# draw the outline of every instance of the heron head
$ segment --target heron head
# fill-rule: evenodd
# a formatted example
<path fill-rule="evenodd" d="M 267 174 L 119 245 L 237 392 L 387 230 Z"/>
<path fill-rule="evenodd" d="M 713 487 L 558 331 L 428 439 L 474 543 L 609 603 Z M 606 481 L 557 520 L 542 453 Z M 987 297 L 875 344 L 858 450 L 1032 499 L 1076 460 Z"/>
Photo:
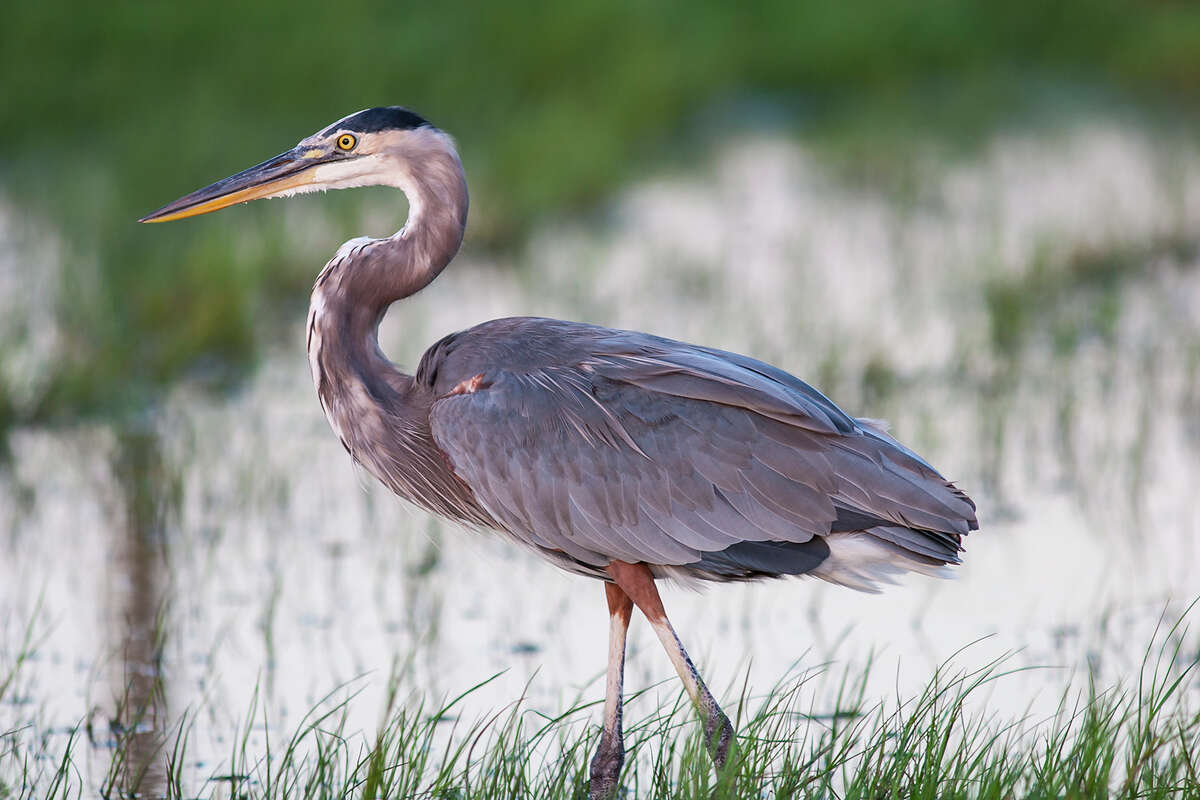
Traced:
<path fill-rule="evenodd" d="M 391 185 L 406 189 L 411 182 L 411 166 L 434 153 L 454 154 L 453 145 L 449 137 L 418 115 L 402 107 L 377 107 L 357 112 L 300 141 L 296 147 L 253 167 L 184 196 L 139 220 L 143 222 L 163 222 L 208 213 L 235 204 L 257 199 L 282 197 L 311 192 L 371 185 Z"/>

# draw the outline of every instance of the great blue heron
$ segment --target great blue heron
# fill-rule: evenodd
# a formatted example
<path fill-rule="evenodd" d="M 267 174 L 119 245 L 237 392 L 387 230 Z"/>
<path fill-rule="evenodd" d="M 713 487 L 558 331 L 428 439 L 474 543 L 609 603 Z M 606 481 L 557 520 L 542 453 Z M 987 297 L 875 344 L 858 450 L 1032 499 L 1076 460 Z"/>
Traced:
<path fill-rule="evenodd" d="M 159 222 L 206 213 L 243 201 L 367 185 L 391 185 L 405 191 L 410 205 L 407 223 L 391 238 L 355 238 L 342 245 L 315 280 L 307 326 L 307 351 L 317 392 L 328 420 L 351 457 L 402 498 L 467 526 L 498 531 L 566 570 L 603 580 L 611 624 L 603 731 L 590 768 L 592 798 L 613 794 L 622 764 L 621 699 L 626 630 L 635 604 L 650 622 L 704 721 L 706 746 L 720 769 L 734 739 L 732 726 L 696 670 L 666 616 L 654 581 L 659 577 L 731 582 L 802 573 L 868 592 L 906 570 L 934 575 L 959 562 L 962 537 L 978 526 L 971 500 L 925 461 L 869 421 L 853 419 L 812 387 L 779 369 L 748 357 L 640 333 L 542 318 L 501 318 L 443 338 L 424 353 L 414 376 L 400 371 L 378 348 L 377 327 L 391 303 L 419 292 L 453 259 L 463 239 L 469 201 L 464 171 L 451 138 L 407 108 L 371 108 L 340 119 L 277 157 L 178 199 L 140 221 Z"/>

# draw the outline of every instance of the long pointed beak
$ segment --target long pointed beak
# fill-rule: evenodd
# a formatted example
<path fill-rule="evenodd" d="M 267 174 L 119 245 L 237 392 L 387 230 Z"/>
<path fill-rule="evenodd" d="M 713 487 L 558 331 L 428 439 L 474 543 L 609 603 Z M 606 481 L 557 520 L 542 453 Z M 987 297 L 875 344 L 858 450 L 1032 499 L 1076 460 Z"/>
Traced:
<path fill-rule="evenodd" d="M 315 177 L 312 168 L 338 157 L 320 149 L 297 147 L 244 171 L 186 195 L 140 219 L 144 223 L 169 221 L 209 213 L 239 203 L 293 192 L 313 183 Z"/>

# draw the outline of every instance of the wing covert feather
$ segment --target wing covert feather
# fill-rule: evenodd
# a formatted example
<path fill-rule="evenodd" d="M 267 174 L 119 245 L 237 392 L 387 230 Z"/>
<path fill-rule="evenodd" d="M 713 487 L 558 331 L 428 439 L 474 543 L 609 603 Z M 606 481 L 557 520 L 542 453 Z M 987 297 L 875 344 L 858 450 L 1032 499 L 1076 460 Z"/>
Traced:
<path fill-rule="evenodd" d="M 614 559 L 663 565 L 692 565 L 715 553 L 761 560 L 788 544 L 799 545 L 828 534 L 841 513 L 884 526 L 918 527 L 947 536 L 945 544 L 920 542 L 921 553 L 943 553 L 974 525 L 973 506 L 927 464 L 883 434 L 865 430 L 817 392 L 786 373 L 742 357 L 676 344 L 668 353 L 657 339 L 625 354 L 606 341 L 574 364 L 486 372 L 477 391 L 449 394 L 434 402 L 429 416 L 434 439 L 483 506 L 514 536 L 541 550 L 558 551 L 583 564 L 599 568 Z M 793 571 L 819 557 L 819 548 L 801 558 L 799 550 L 781 558 Z M 918 540 L 896 529 L 888 535 L 899 544 Z"/>

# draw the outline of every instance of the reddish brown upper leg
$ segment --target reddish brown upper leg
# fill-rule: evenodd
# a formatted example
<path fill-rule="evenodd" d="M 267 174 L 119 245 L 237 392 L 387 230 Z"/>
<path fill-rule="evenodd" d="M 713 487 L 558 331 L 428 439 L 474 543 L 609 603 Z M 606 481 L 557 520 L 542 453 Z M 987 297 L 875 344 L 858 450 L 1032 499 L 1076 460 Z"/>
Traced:
<path fill-rule="evenodd" d="M 666 619 L 666 614 L 649 567 L 642 563 L 635 564 L 614 560 L 606 567 L 606 571 L 612 578 L 617 589 L 625 594 L 642 612 L 651 623 Z"/>
<path fill-rule="evenodd" d="M 633 601 L 619 585 L 615 583 L 605 582 L 606 599 L 610 616 L 619 616 L 625 625 L 628 625 L 632 613 Z"/>

